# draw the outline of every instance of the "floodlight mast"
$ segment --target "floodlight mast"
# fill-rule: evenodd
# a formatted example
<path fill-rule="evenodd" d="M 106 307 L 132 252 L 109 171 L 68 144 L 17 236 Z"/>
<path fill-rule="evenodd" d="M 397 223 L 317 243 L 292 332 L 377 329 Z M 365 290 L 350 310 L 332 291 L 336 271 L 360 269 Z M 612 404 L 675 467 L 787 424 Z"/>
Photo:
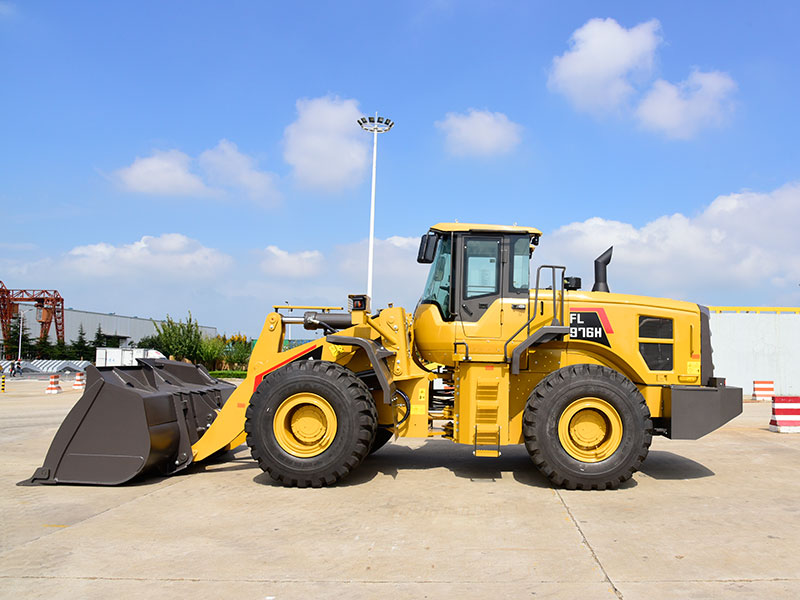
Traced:
<path fill-rule="evenodd" d="M 19 338 L 18 353 L 18 357 L 17 362 L 21 361 L 22 336 L 23 329 L 24 325 L 24 315 L 30 312 L 37 307 L 32 307 L 23 311 L 19 311 Z"/>
<path fill-rule="evenodd" d="M 394 122 L 387 118 L 379 117 L 376 111 L 375 117 L 361 117 L 358 122 L 362 129 L 373 134 L 373 154 L 372 175 L 371 196 L 368 264 L 367 295 L 371 300 L 372 295 L 373 273 L 374 243 L 375 196 L 376 182 L 377 138 L 378 134 L 387 132 L 394 126 Z"/>

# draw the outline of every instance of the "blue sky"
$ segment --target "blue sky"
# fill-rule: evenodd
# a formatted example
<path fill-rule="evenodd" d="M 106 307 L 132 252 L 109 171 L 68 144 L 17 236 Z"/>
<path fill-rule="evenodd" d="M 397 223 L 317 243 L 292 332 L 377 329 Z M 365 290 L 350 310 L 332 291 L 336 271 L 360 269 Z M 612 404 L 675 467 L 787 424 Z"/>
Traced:
<path fill-rule="evenodd" d="M 347 294 L 365 290 L 371 140 L 354 119 L 377 110 L 396 121 L 396 128 L 379 139 L 375 305 L 397 302 L 413 309 L 426 269 L 414 262 L 416 240 L 432 223 L 450 221 L 529 224 L 545 231 L 537 259 L 564 263 L 590 283 L 592 259 L 613 243 L 616 249 L 609 274 L 612 290 L 672 297 L 719 305 L 800 303 L 800 247 L 794 231 L 800 223 L 800 72 L 797 3 L 691 2 L 407 2 L 403 3 L 0 2 L 0 277 L 8 287 L 57 288 L 74 308 L 153 317 L 193 315 L 223 331 L 256 335 L 272 303 L 344 303 Z"/>

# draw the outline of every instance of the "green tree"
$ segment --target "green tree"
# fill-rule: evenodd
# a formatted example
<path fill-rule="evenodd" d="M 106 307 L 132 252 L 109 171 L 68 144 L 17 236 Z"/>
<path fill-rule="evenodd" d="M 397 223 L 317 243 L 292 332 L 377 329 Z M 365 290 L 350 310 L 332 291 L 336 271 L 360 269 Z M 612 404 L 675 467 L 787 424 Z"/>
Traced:
<path fill-rule="evenodd" d="M 70 360 L 77 359 L 81 360 L 81 358 L 74 356 L 73 349 L 62 340 L 58 340 L 52 348 L 52 358 L 60 360 Z M 87 353 L 87 360 L 92 358 Z"/>
<path fill-rule="evenodd" d="M 94 354 L 90 345 L 86 339 L 84 325 L 81 323 L 79 327 L 78 335 L 77 339 L 72 341 L 69 348 L 70 357 L 79 360 L 92 360 Z"/>
<path fill-rule="evenodd" d="M 233 339 L 228 345 L 225 351 L 224 357 L 229 369 L 238 370 L 246 370 L 252 350 L 252 342 L 242 339 Z"/>
<path fill-rule="evenodd" d="M 142 337 L 136 344 L 136 348 L 154 349 L 159 351 L 166 355 L 163 348 L 159 334 L 154 335 Z"/>
<path fill-rule="evenodd" d="M 218 336 L 214 337 L 203 337 L 201 340 L 198 355 L 199 361 L 209 370 L 216 370 L 219 362 L 221 361 L 225 353 L 226 348 L 226 344 L 225 340 Z"/>
<path fill-rule="evenodd" d="M 188 359 L 193 361 L 197 359 L 202 338 L 198 322 L 192 319 L 190 311 L 186 322 L 173 320 L 168 314 L 164 323 L 160 325 L 155 323 L 162 347 L 162 353 L 168 356 L 172 356 L 178 360 Z"/>
<path fill-rule="evenodd" d="M 32 349 L 35 358 L 42 359 L 49 359 L 56 358 L 54 355 L 54 349 L 47 336 L 43 336 L 38 338 Z"/>
<path fill-rule="evenodd" d="M 107 342 L 106 337 L 103 333 L 102 328 L 99 323 L 92 343 L 92 347 L 95 348 L 101 347 L 105 347 Z"/>

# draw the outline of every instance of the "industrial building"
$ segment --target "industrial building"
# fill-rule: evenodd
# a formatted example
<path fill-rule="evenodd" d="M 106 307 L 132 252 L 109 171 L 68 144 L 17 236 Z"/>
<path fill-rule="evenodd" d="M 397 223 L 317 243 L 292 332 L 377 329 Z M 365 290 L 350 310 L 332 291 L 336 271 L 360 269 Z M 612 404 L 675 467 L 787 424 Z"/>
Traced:
<path fill-rule="evenodd" d="M 102 313 L 65 308 L 64 313 L 64 336 L 67 343 L 78 338 L 80 326 L 82 326 L 87 340 L 92 341 L 99 325 L 104 335 L 110 340 L 117 339 L 120 347 L 129 347 L 137 343 L 141 338 L 157 334 L 155 324 L 164 324 L 163 320 L 118 315 L 114 313 Z M 38 325 L 34 311 L 25 318 L 25 324 L 31 338 L 35 338 L 38 332 Z M 218 334 L 216 327 L 200 325 L 201 334 L 212 338 Z M 57 341 L 55 328 L 51 328 L 49 332 L 49 339 L 52 344 Z M 12 340 L 8 344 L 16 346 L 15 342 Z"/>
<path fill-rule="evenodd" d="M 67 308 L 65 312 L 65 337 L 68 341 L 77 339 L 80 326 L 82 325 L 87 339 L 92 340 L 99 325 L 107 338 L 118 338 L 120 347 L 128 347 L 138 342 L 141 338 L 157 334 L 155 323 L 162 325 L 165 321 L 151 319 L 118 315 L 114 313 L 102 313 L 78 310 Z M 200 325 L 201 335 L 208 337 L 215 337 L 218 333 L 216 327 Z M 55 342 L 54 332 L 50 332 L 50 341 Z"/>

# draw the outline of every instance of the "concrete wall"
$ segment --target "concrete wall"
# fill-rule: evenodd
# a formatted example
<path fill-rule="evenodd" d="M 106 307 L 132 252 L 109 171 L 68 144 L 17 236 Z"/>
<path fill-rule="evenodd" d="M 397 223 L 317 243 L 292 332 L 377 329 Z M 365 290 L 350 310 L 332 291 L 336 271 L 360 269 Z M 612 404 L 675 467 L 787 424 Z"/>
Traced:
<path fill-rule="evenodd" d="M 746 398 L 752 393 L 754 380 L 774 380 L 776 394 L 800 396 L 800 313 L 755 313 L 711 312 L 710 319 L 715 375 L 727 378 L 728 384 L 743 388 Z"/>

